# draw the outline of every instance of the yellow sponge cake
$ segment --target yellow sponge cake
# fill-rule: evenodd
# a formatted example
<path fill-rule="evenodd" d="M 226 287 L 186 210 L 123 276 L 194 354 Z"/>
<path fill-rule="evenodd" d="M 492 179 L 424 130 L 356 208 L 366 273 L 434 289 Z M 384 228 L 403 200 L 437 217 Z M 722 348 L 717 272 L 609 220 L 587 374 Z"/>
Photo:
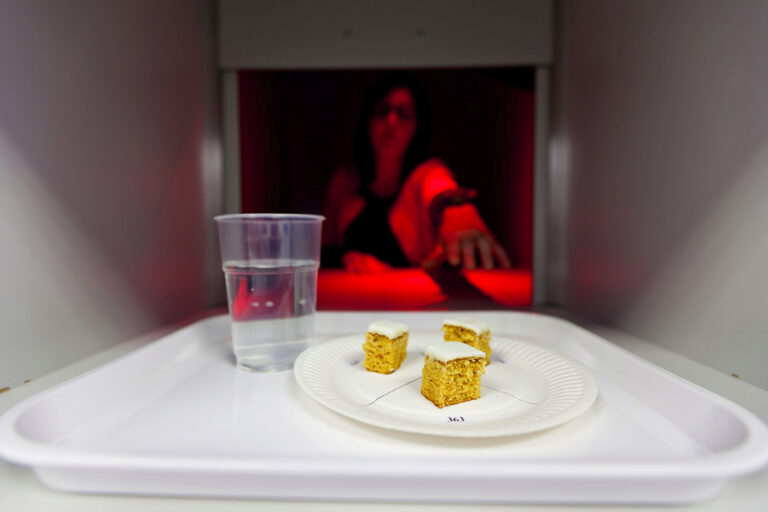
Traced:
<path fill-rule="evenodd" d="M 399 368 L 406 355 L 406 351 L 409 332 L 407 326 L 403 323 L 387 320 L 379 320 L 370 324 L 366 333 L 366 340 L 363 346 L 365 352 L 364 367 L 369 371 L 386 374 L 390 374 Z"/>
<path fill-rule="evenodd" d="M 486 364 L 490 363 L 490 358 L 492 351 L 490 347 L 491 332 L 489 326 L 483 322 L 471 319 L 461 318 L 452 318 L 444 320 L 442 328 L 444 340 L 462 342 L 484 352 L 486 357 Z"/>
<path fill-rule="evenodd" d="M 421 393 L 439 408 L 479 398 L 481 393 L 480 381 L 482 375 L 485 371 L 486 359 L 485 353 L 470 346 L 462 343 L 439 343 L 428 346 L 425 353 L 425 362 L 422 372 Z"/>

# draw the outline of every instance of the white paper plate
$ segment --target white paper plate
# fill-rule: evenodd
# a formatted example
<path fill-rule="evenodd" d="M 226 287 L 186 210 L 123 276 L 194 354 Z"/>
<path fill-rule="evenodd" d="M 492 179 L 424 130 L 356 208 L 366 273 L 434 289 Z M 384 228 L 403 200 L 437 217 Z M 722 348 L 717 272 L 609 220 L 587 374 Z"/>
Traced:
<path fill-rule="evenodd" d="M 409 339 L 406 359 L 398 370 L 388 375 L 369 372 L 362 366 L 364 334 L 340 338 L 312 347 L 301 354 L 295 363 L 294 373 L 300 385 L 310 396 L 336 412 L 367 424 L 407 432 L 456 437 L 491 437 L 530 433 L 557 426 L 583 414 L 594 402 L 597 395 L 597 386 L 591 374 L 581 365 L 551 351 L 532 344 L 512 339 L 493 337 L 491 343 L 493 354 L 482 380 L 481 398 L 439 409 L 420 394 L 420 385 L 425 346 L 443 341 L 440 331 L 411 331 Z"/>

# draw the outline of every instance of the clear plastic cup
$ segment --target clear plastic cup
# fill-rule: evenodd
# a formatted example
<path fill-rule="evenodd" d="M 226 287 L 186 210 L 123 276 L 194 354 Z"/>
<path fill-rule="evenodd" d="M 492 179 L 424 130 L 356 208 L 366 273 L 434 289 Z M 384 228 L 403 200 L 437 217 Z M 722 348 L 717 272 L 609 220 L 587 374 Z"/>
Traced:
<path fill-rule="evenodd" d="M 221 256 L 226 285 L 229 312 L 231 320 L 232 344 L 238 367 L 245 370 L 261 372 L 291 369 L 298 354 L 312 343 L 314 332 L 314 316 L 316 304 L 317 273 L 320 261 L 322 216 L 298 214 L 234 214 L 215 217 L 218 227 Z"/>

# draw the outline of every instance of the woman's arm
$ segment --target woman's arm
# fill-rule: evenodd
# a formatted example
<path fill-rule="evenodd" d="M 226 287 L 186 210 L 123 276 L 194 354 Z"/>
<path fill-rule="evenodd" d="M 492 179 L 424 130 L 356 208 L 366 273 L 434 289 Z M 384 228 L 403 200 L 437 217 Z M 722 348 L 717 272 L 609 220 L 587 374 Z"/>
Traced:
<path fill-rule="evenodd" d="M 484 224 L 480 227 L 468 227 L 466 220 L 478 214 L 473 205 L 465 205 L 448 207 L 443 213 L 443 221 L 440 227 L 436 249 L 433 259 L 437 258 L 437 262 L 425 262 L 428 266 L 445 259 L 453 266 L 463 265 L 464 268 L 473 269 L 477 267 L 476 255 L 480 256 L 480 262 L 483 268 L 490 269 L 497 265 L 506 268 L 511 267 L 511 261 L 503 248 L 496 240 Z"/>
<path fill-rule="evenodd" d="M 474 205 L 468 202 L 476 196 L 476 192 L 460 188 L 453 178 L 452 174 L 448 168 L 438 160 L 433 160 L 424 164 L 427 168 L 421 189 L 423 204 L 428 205 L 430 220 L 436 236 L 435 247 L 428 257 L 422 261 L 422 265 L 428 268 L 438 265 L 447 259 L 450 264 L 455 266 L 462 265 L 470 270 L 476 268 L 478 254 L 483 268 L 492 268 L 497 264 L 503 267 L 510 267 L 511 263 L 505 251 L 493 236 Z"/>

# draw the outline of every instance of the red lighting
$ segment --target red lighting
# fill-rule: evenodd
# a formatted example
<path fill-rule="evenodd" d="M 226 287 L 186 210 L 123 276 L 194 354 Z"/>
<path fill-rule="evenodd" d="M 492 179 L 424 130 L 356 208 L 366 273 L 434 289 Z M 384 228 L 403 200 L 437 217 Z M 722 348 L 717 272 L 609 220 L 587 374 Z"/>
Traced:
<path fill-rule="evenodd" d="M 526 270 L 475 270 L 469 271 L 465 270 L 461 272 L 469 283 L 498 303 L 508 307 L 518 307 L 529 306 L 532 302 L 532 276 L 530 271 Z"/>
<path fill-rule="evenodd" d="M 329 269 L 321 269 L 318 279 L 318 309 L 329 310 L 419 310 L 440 302 L 447 298 L 438 285 L 421 269 L 405 269 L 371 275 L 361 275 L 351 274 L 343 270 Z"/>
<path fill-rule="evenodd" d="M 321 269 L 318 279 L 318 310 L 404 310 L 447 309 L 492 309 L 522 307 L 529 307 L 531 303 L 532 280 L 530 270 L 446 270 L 443 275 L 446 279 L 434 278 L 424 270 L 413 268 L 409 269 L 398 269 L 376 275 L 358 275 L 335 269 Z"/>

